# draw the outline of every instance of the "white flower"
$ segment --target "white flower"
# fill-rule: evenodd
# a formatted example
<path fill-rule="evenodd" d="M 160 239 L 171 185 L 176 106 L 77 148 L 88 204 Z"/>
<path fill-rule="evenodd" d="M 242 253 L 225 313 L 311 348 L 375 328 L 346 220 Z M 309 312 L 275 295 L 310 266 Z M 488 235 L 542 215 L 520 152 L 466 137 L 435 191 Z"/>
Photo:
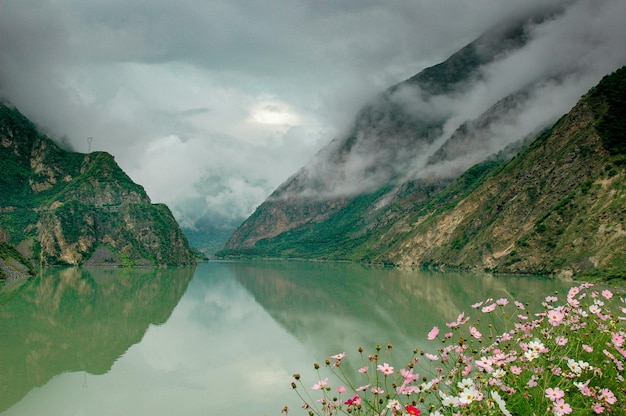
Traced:
<path fill-rule="evenodd" d="M 457 385 L 459 389 L 463 389 L 467 388 L 474 387 L 474 381 L 470 378 L 465 378 L 458 382 Z"/>
<path fill-rule="evenodd" d="M 497 391 L 493 391 L 492 390 L 491 395 L 493 399 L 497 404 L 501 412 L 506 416 L 512 416 L 510 412 L 506 409 L 506 404 Z"/>
<path fill-rule="evenodd" d="M 394 399 L 389 399 L 386 407 L 390 409 L 397 410 L 401 410 L 401 406 L 399 401 Z"/>
<path fill-rule="evenodd" d="M 592 370 L 593 368 L 590 364 L 582 360 L 576 361 L 572 359 L 568 359 L 567 364 L 570 370 L 577 375 L 581 375 L 582 371 L 585 370 Z"/>
<path fill-rule="evenodd" d="M 432 381 L 425 383 L 421 383 L 419 386 L 420 391 L 428 391 L 432 388 L 433 384 L 433 382 Z"/>
<path fill-rule="evenodd" d="M 459 405 L 459 398 L 455 396 L 449 395 L 439 390 L 439 394 L 442 399 L 442 405 L 448 407 L 458 407 Z"/>
<path fill-rule="evenodd" d="M 528 347 L 529 349 L 539 353 L 544 351 L 545 350 L 545 346 L 544 345 L 539 339 L 535 338 L 534 340 L 528 343 Z"/>
<path fill-rule="evenodd" d="M 482 400 L 482 394 L 477 390 L 473 387 L 469 387 L 471 388 L 466 388 L 461 391 L 459 395 L 459 405 L 468 405 L 474 401 L 478 401 Z"/>
<path fill-rule="evenodd" d="M 506 371 L 502 369 L 497 369 L 491 374 L 493 378 L 498 378 L 498 379 L 503 377 L 506 375 Z"/>

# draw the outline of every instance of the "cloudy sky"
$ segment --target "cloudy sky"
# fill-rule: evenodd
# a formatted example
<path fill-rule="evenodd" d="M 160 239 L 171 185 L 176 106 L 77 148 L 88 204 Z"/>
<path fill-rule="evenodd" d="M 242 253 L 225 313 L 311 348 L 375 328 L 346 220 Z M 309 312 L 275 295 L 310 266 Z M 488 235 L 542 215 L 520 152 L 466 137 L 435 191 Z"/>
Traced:
<path fill-rule="evenodd" d="M 154 202 L 168 203 L 182 225 L 190 226 L 201 214 L 237 220 L 249 215 L 273 190 L 308 161 L 332 139 L 346 130 L 360 106 L 376 93 L 443 60 L 495 24 L 544 4 L 544 0 L 175 0 L 0 0 L 0 98 L 16 107 L 49 134 L 78 151 L 103 150 L 112 153 L 122 168 L 137 182 L 143 185 Z M 577 33 L 597 48 L 610 41 L 623 45 L 623 0 L 566 0 L 550 2 L 572 5 L 584 19 L 573 20 L 559 33 L 566 48 L 557 48 L 561 53 L 576 56 Z M 583 30 L 587 17 L 598 29 Z M 547 48 L 542 59 L 551 60 L 553 51 Z"/>

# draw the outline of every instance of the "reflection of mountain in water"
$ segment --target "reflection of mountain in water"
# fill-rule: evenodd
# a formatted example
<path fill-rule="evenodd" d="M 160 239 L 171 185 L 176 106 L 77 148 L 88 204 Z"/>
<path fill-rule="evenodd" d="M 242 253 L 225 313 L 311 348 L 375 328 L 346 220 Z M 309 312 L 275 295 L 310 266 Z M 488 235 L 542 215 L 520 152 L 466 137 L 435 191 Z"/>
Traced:
<path fill-rule="evenodd" d="M 416 343 L 425 340 L 426 333 L 434 326 L 455 320 L 461 311 L 471 312 L 470 304 L 489 298 L 507 297 L 535 303 L 546 295 L 568 287 L 567 283 L 555 280 L 526 277 L 498 277 L 488 274 L 419 272 L 394 269 L 371 269 L 356 264 L 301 262 L 255 262 L 254 264 L 232 263 L 231 269 L 236 277 L 276 321 L 305 344 L 312 345 L 322 353 L 327 354 L 357 345 L 369 346 L 390 341 L 412 349 Z"/>
<path fill-rule="evenodd" d="M 151 324 L 162 324 L 167 320 L 184 293 L 194 272 L 194 268 L 160 269 L 86 269 L 69 268 L 51 270 L 47 275 L 31 280 L 15 290 L 0 292 L 0 398 L 0 412 L 18 401 L 34 387 L 43 385 L 53 377 L 64 372 L 84 371 L 94 374 L 103 374 L 109 371 L 115 361 L 131 346 L 140 341 Z"/>

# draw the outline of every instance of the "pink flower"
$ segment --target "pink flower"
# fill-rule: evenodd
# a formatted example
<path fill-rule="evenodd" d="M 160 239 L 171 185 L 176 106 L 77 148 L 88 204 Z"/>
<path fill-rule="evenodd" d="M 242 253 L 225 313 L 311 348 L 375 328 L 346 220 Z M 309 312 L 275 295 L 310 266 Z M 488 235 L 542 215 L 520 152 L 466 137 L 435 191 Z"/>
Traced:
<path fill-rule="evenodd" d="M 470 333 L 474 338 L 479 339 L 483 336 L 482 335 L 475 327 L 471 326 L 470 329 Z"/>
<path fill-rule="evenodd" d="M 572 287 L 568 292 L 568 298 L 572 297 L 571 298 L 575 297 L 579 292 L 580 294 L 580 287 Z"/>
<path fill-rule="evenodd" d="M 568 343 L 568 338 L 563 336 L 557 336 L 555 339 L 556 344 L 560 346 L 564 346 L 565 345 Z"/>
<path fill-rule="evenodd" d="M 549 388 L 545 390 L 545 396 L 553 402 L 564 397 L 565 396 L 565 392 L 559 388 L 557 387 L 555 388 Z"/>
<path fill-rule="evenodd" d="M 436 355 L 428 353 L 425 353 L 425 357 L 432 361 L 436 361 L 439 360 L 439 357 Z"/>
<path fill-rule="evenodd" d="M 344 386 L 339 386 L 338 385 L 337 390 L 340 394 L 346 392 L 346 387 Z"/>
<path fill-rule="evenodd" d="M 355 389 L 355 391 L 363 391 L 368 389 L 371 385 L 372 384 L 368 384 L 361 386 Z"/>
<path fill-rule="evenodd" d="M 599 390 L 599 396 L 598 398 L 603 400 L 607 403 L 610 404 L 614 404 L 617 400 L 614 394 L 610 389 L 606 388 Z"/>
<path fill-rule="evenodd" d="M 378 365 L 377 368 L 380 371 L 385 375 L 389 375 L 393 374 L 394 370 L 395 369 L 388 364 L 386 362 L 381 365 Z"/>
<path fill-rule="evenodd" d="M 623 344 L 625 340 L 624 336 L 621 332 L 619 333 L 613 333 L 612 336 L 612 340 L 613 344 L 617 347 L 621 347 Z"/>
<path fill-rule="evenodd" d="M 518 301 L 514 301 L 514 303 L 519 309 L 523 310 L 525 309 L 524 305 L 520 302 Z"/>
<path fill-rule="evenodd" d="M 490 374 L 493 370 L 493 360 L 484 356 L 475 362 L 476 366 L 484 370 Z"/>
<path fill-rule="evenodd" d="M 339 360 L 343 359 L 346 355 L 346 354 L 344 351 L 343 353 L 337 354 L 330 357 L 331 358 L 338 360 Z"/>
<path fill-rule="evenodd" d="M 583 344 L 582 347 L 584 351 L 585 349 L 585 351 L 590 353 L 593 352 L 593 347 L 586 344 Z"/>
<path fill-rule="evenodd" d="M 403 368 L 400 371 L 400 373 L 405 379 L 404 383 L 409 383 L 418 379 L 419 375 L 413 373 L 413 369 L 407 370 Z"/>
<path fill-rule="evenodd" d="M 558 301 L 558 298 L 555 296 L 547 296 L 545 299 L 546 302 L 554 302 Z"/>
<path fill-rule="evenodd" d="M 493 304 L 486 306 L 481 309 L 483 313 L 487 313 L 491 312 L 495 310 L 497 305 L 494 302 Z"/>
<path fill-rule="evenodd" d="M 447 339 L 451 338 L 453 335 L 453 333 L 451 332 L 447 332 L 449 333 L 444 334 L 444 337 Z"/>
<path fill-rule="evenodd" d="M 522 368 L 518 366 L 511 366 L 510 368 L 510 372 L 513 374 L 518 375 L 522 373 Z"/>
<path fill-rule="evenodd" d="M 594 403 L 591 407 L 595 414 L 601 414 L 604 412 L 605 408 L 603 407 L 601 403 L 597 402 L 598 403 Z"/>
<path fill-rule="evenodd" d="M 551 309 L 547 314 L 549 323 L 554 326 L 558 326 L 563 320 L 565 316 L 565 315 L 562 311 L 555 309 Z"/>
<path fill-rule="evenodd" d="M 324 379 L 319 381 L 319 382 L 312 386 L 312 389 L 315 390 L 319 390 L 325 388 L 328 384 L 328 378 L 326 378 Z"/>
<path fill-rule="evenodd" d="M 554 408 L 553 410 L 555 414 L 559 415 L 563 415 L 572 413 L 572 409 L 570 405 L 566 403 L 563 399 L 560 399 L 555 402 L 554 403 Z"/>
<path fill-rule="evenodd" d="M 603 289 L 602 294 L 606 299 L 611 299 L 613 297 L 613 293 L 609 290 L 604 290 Z"/>
<path fill-rule="evenodd" d="M 504 298 L 499 298 L 501 299 L 496 300 L 496 304 L 501 306 L 505 306 L 509 303 L 508 299 Z"/>
<path fill-rule="evenodd" d="M 361 373 L 365 373 L 367 372 L 369 367 L 365 366 L 366 367 L 359 368 L 358 372 Z"/>
<path fill-rule="evenodd" d="M 376 395 L 385 393 L 383 392 L 385 391 L 381 388 L 376 386 L 376 387 L 371 388 L 371 392 Z"/>
<path fill-rule="evenodd" d="M 450 328 L 452 328 L 457 327 L 463 325 L 467 322 L 468 322 L 470 318 L 469 317 L 465 317 L 465 313 L 463 312 L 456 318 L 458 319 L 454 322 L 448 323 L 445 324 Z"/>
<path fill-rule="evenodd" d="M 427 338 L 429 340 L 433 340 L 437 337 L 439 333 L 439 328 L 435 326 L 434 326 L 430 332 L 428 333 Z"/>
<path fill-rule="evenodd" d="M 406 385 L 404 382 L 402 386 L 401 386 L 396 389 L 398 394 L 412 395 L 418 391 L 418 386 L 412 385 Z"/>

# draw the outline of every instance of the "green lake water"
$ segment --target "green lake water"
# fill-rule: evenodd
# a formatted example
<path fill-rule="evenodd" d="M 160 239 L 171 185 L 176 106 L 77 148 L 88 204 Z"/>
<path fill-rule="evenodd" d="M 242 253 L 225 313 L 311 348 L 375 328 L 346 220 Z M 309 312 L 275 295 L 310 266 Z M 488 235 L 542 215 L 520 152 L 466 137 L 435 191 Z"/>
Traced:
<path fill-rule="evenodd" d="M 83 415 L 87 416 L 114 415 L 178 416 L 213 415 L 278 415 L 285 404 L 290 406 L 292 414 L 304 414 L 290 385 L 293 372 L 301 373 L 307 386 L 317 382 L 311 365 L 341 351 L 356 355 L 359 345 L 371 350 L 376 344 L 394 343 L 394 354 L 408 354 L 415 348 L 426 348 L 426 334 L 434 326 L 455 320 L 461 311 L 471 311 L 470 304 L 489 298 L 505 297 L 537 303 L 552 292 L 564 293 L 572 284 L 556 280 L 530 277 L 504 277 L 485 274 L 424 272 L 369 268 L 357 264 L 277 261 L 273 262 L 208 262 L 191 269 L 53 269 L 30 281 L 7 284 L 0 293 L 0 415 Z"/>

